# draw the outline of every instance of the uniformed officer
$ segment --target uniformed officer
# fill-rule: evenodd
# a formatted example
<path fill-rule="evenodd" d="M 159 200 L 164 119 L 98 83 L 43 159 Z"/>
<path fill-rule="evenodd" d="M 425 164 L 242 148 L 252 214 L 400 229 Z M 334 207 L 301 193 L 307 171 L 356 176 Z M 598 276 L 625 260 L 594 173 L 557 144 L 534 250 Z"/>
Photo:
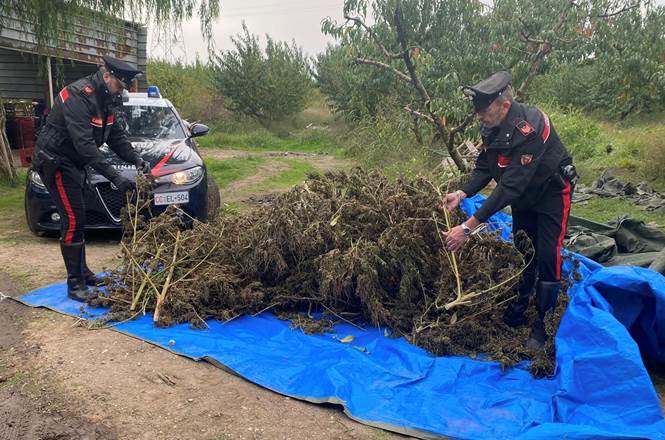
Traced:
<path fill-rule="evenodd" d="M 472 231 L 496 212 L 510 205 L 513 218 L 513 231 L 524 230 L 535 247 L 535 257 L 527 267 L 519 286 L 517 299 L 505 309 L 504 320 L 508 325 L 515 327 L 526 324 L 525 312 L 535 287 L 535 301 L 538 314 L 526 345 L 530 348 L 541 348 L 547 339 L 544 324 L 545 314 L 554 308 L 561 288 L 561 250 L 570 209 L 571 193 L 577 177 L 569 154 L 559 138 L 547 115 L 536 108 L 513 101 L 510 85 L 511 75 L 503 70 L 472 86 L 464 87 L 463 92 L 472 100 L 475 112 L 479 120 L 483 145 L 470 180 L 458 190 L 445 196 L 447 210 L 456 208 L 462 199 L 474 195 L 494 179 L 497 185 L 476 213 L 460 225 L 453 228 L 445 235 L 449 250 L 457 250 L 463 245 Z"/>
<path fill-rule="evenodd" d="M 60 246 L 67 272 L 68 297 L 80 301 L 85 301 L 94 292 L 89 288 L 102 283 L 86 265 L 84 229 L 86 223 L 84 199 L 85 166 L 91 166 L 124 193 L 132 190 L 133 184 L 105 161 L 99 147 L 105 143 L 122 159 L 136 166 L 140 172 L 149 173 L 150 167 L 132 147 L 116 115 L 122 102 L 119 98 L 135 76 L 142 73 L 124 61 L 105 56 L 103 66 L 94 74 L 81 79 L 62 89 L 56 98 L 45 125 L 39 133 L 33 165 L 53 199 L 61 218 Z"/>

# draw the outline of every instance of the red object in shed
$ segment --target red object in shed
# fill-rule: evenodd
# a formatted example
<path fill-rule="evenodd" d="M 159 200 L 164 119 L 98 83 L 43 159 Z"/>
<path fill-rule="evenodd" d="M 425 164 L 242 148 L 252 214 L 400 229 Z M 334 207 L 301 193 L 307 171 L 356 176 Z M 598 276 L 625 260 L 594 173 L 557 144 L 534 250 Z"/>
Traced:
<path fill-rule="evenodd" d="M 35 145 L 35 126 L 33 117 L 24 117 L 20 118 L 16 118 L 18 137 L 19 155 L 22 168 L 23 167 L 28 167 L 32 164 L 33 153 Z"/>

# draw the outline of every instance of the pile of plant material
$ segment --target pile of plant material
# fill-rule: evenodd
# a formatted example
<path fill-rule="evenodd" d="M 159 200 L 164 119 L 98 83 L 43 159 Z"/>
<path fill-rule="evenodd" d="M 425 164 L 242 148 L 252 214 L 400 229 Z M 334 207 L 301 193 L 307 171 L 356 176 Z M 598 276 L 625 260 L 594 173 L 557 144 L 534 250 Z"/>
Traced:
<path fill-rule="evenodd" d="M 241 214 L 221 216 L 213 223 L 193 222 L 192 227 L 182 228 L 189 219 L 175 207 L 146 223 L 143 215 L 150 205 L 146 198 L 131 207 L 125 215 L 125 234 L 122 240 L 122 261 L 108 285 L 110 296 L 98 301 L 113 308 L 108 319 L 120 320 L 151 312 L 156 325 L 188 322 L 201 327 L 209 317 L 225 321 L 269 310 L 292 320 L 296 327 L 325 332 L 336 322 L 389 327 L 396 334 L 436 354 L 479 355 L 511 365 L 528 358 L 539 358 L 534 364 L 536 374 L 549 373 L 553 367 L 553 345 L 546 352 L 528 353 L 523 347 L 528 330 L 514 330 L 502 324 L 501 315 L 511 299 L 527 260 L 512 244 L 498 239 L 495 233 L 475 233 L 460 251 L 447 251 L 442 233 L 459 223 L 463 213 L 441 210 L 441 199 L 447 189 L 423 178 L 390 180 L 381 174 L 357 169 L 349 173 L 337 172 L 310 176 L 305 183 L 276 198 L 273 203 Z M 309 318 L 312 311 L 323 312 L 324 319 Z M 548 325 L 557 327 L 561 309 Z"/>

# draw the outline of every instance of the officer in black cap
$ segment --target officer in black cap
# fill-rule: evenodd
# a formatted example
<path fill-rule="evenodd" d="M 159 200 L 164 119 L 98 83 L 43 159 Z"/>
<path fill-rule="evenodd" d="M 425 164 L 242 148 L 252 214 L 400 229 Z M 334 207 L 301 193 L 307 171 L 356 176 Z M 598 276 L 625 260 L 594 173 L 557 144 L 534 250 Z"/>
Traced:
<path fill-rule="evenodd" d="M 133 190 L 133 184 L 106 161 L 99 149 L 105 142 L 121 159 L 134 165 L 141 173 L 150 173 L 150 167 L 132 147 L 117 117 L 119 97 L 130 84 L 133 78 L 141 72 L 122 60 L 105 56 L 103 66 L 94 74 L 83 78 L 62 89 L 56 97 L 53 107 L 44 126 L 39 134 L 32 166 L 39 174 L 60 214 L 61 222 L 60 246 L 67 272 L 68 297 L 80 301 L 86 301 L 93 293 L 92 287 L 102 283 L 86 265 L 84 231 L 86 221 L 84 199 L 85 167 L 90 166 L 106 178 L 123 193 Z"/>
<path fill-rule="evenodd" d="M 512 327 L 526 325 L 526 310 L 535 288 L 535 300 L 538 316 L 532 325 L 527 347 L 533 349 L 542 347 L 547 339 L 544 324 L 545 314 L 554 308 L 561 288 L 561 251 L 569 213 L 572 191 L 577 179 L 571 157 L 560 140 L 547 115 L 539 109 L 513 101 L 510 84 L 511 75 L 502 70 L 473 86 L 464 86 L 463 91 L 472 101 L 476 115 L 479 120 L 483 145 L 470 180 L 458 190 L 445 196 L 446 209 L 455 209 L 463 198 L 472 196 L 485 187 L 493 178 L 496 182 L 496 187 L 475 214 L 460 225 L 453 228 L 445 235 L 449 250 L 457 250 L 463 245 L 473 230 L 495 213 L 510 204 L 513 218 L 513 232 L 523 230 L 531 240 L 535 249 L 535 256 L 528 265 L 518 288 L 516 300 L 507 307 L 503 320 Z M 523 243 L 516 243 L 523 253 L 527 252 Z"/>

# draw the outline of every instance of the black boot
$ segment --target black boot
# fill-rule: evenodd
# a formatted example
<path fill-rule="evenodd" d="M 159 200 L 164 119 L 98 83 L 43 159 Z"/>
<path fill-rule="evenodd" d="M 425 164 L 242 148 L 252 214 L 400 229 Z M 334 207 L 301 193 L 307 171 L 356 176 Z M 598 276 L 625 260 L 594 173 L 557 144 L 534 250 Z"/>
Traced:
<path fill-rule="evenodd" d="M 533 295 L 537 277 L 537 272 L 533 270 L 524 273 L 517 292 L 518 294 L 517 298 L 507 307 L 504 313 L 503 320 L 509 327 L 519 327 L 524 325 L 528 322 L 525 313 L 528 307 L 530 299 Z"/>
<path fill-rule="evenodd" d="M 74 300 L 84 302 L 88 300 L 94 293 L 86 284 L 83 269 L 84 242 L 83 243 L 61 244 L 61 251 L 65 264 L 67 272 L 67 287 L 68 297 Z"/>
<path fill-rule="evenodd" d="M 99 277 L 93 272 L 88 268 L 86 259 L 85 246 L 82 247 L 83 259 L 83 273 L 86 285 L 99 287 L 104 286 L 105 282 L 105 277 Z"/>
<path fill-rule="evenodd" d="M 532 326 L 530 336 L 526 343 L 526 348 L 531 349 L 541 349 L 544 345 L 548 337 L 545 330 L 544 321 L 546 314 L 551 311 L 556 307 L 558 295 L 561 288 L 561 282 L 548 282 L 542 281 L 537 283 L 536 292 L 536 305 L 538 316 Z"/>

